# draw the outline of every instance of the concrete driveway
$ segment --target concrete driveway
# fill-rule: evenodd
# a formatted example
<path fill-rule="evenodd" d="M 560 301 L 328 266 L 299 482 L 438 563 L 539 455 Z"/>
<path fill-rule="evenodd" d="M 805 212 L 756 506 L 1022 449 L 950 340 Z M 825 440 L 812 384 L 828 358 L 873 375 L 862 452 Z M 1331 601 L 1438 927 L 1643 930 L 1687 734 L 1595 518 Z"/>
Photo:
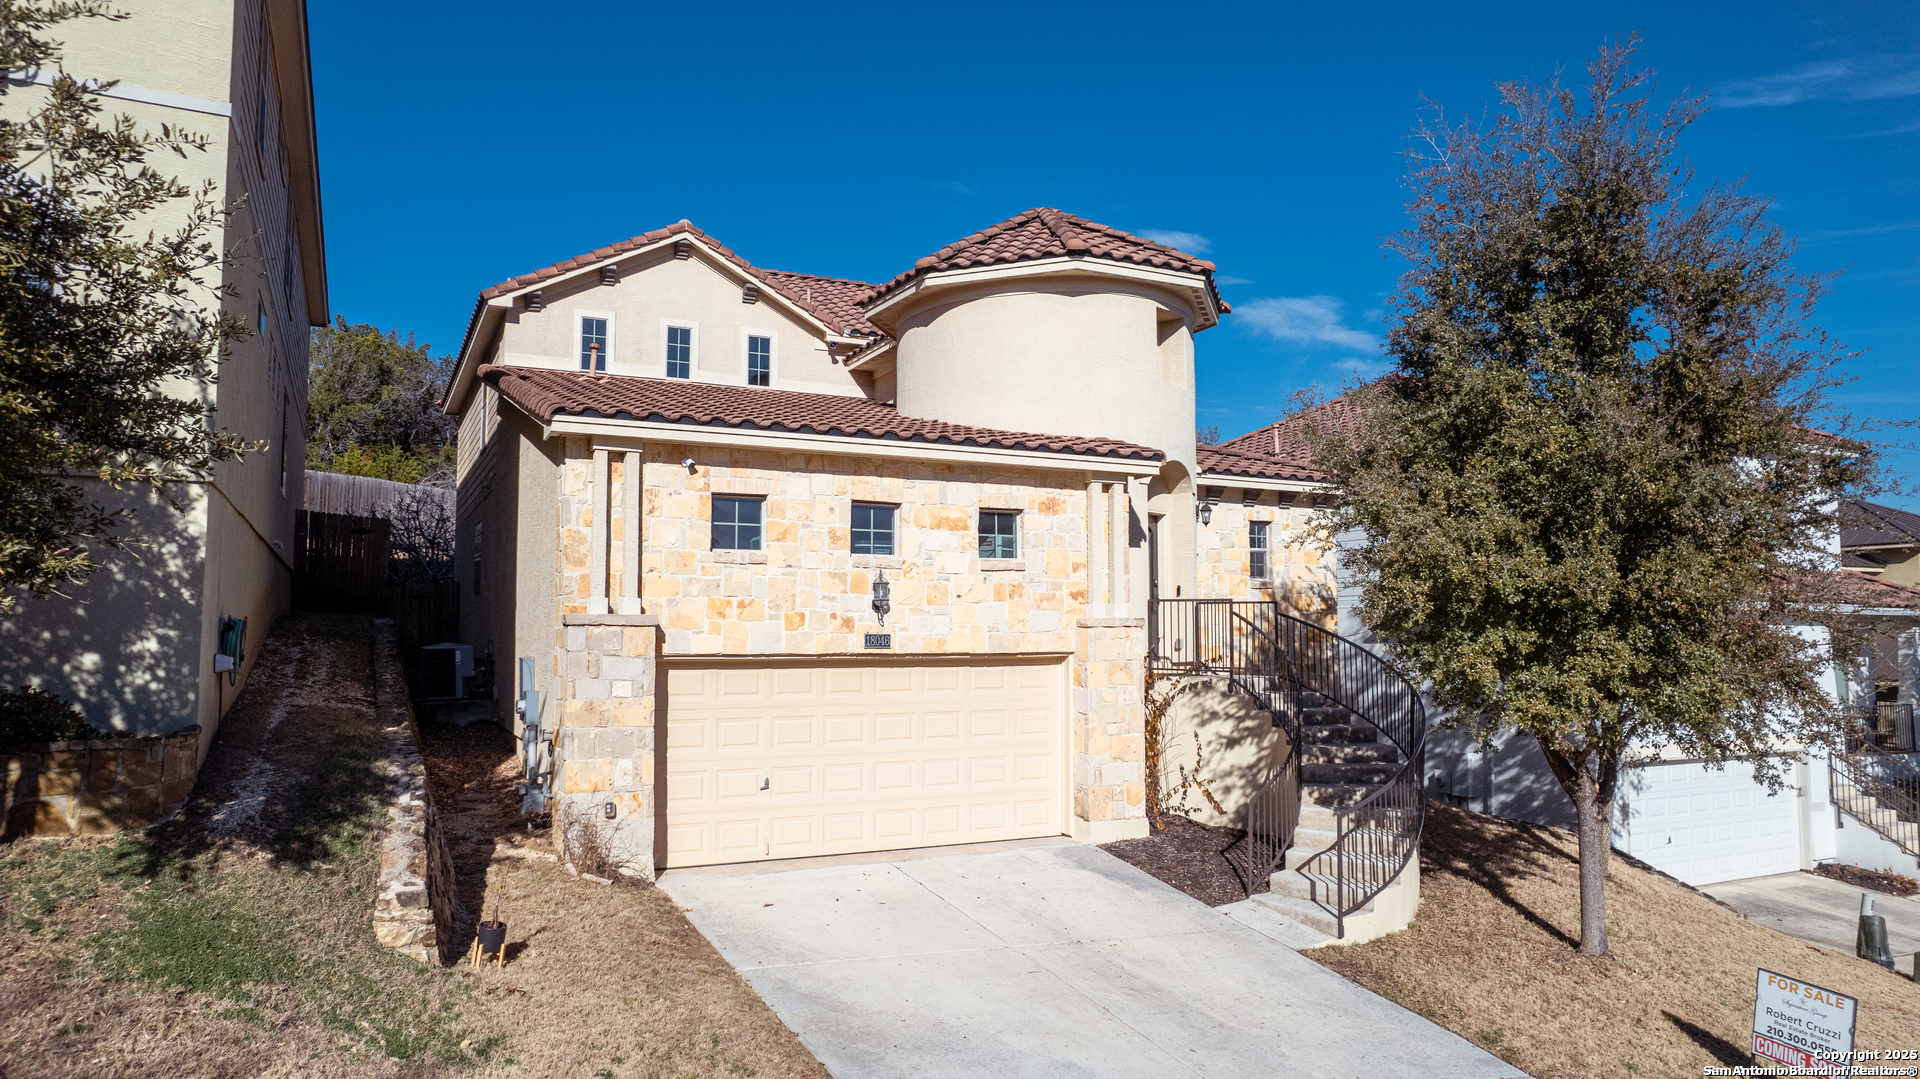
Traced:
<path fill-rule="evenodd" d="M 1260 1077 L 1512 1077 L 1524 1074 L 1459 1037 L 1303 958 L 1277 938 L 1299 931 L 1275 916 L 1243 910 L 1238 918 L 1214 910 L 1096 848 L 1062 839 L 860 858 L 800 861 L 746 872 L 669 871 L 660 885 L 838 1079 L 1070 1077 Z"/>
<path fill-rule="evenodd" d="M 1791 936 L 1853 955 L 1856 949 L 1861 889 L 1813 873 L 1793 873 L 1708 885 L 1702 890 L 1747 915 L 1749 920 Z M 1900 973 L 1912 974 L 1915 952 L 1920 950 L 1920 900 L 1874 893 L 1875 913 L 1886 919 L 1890 944 Z"/>

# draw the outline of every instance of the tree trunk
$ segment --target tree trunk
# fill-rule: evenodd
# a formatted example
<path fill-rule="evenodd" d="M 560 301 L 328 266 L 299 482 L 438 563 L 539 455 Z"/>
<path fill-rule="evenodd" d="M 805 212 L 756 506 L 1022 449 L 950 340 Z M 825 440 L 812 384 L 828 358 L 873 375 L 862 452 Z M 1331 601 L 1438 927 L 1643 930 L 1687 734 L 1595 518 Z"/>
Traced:
<path fill-rule="evenodd" d="M 1579 870 L 1581 909 L 1580 953 L 1595 956 L 1609 956 L 1605 907 L 1605 881 L 1611 853 L 1611 811 L 1619 767 L 1618 754 L 1592 751 L 1574 757 L 1562 752 L 1550 738 L 1536 734 L 1543 756 L 1575 807 L 1579 842 Z M 1589 757 L 1596 757 L 1601 778 L 1597 780 L 1588 767 Z"/>
<path fill-rule="evenodd" d="M 1579 773 L 1572 795 L 1577 815 L 1579 840 L 1581 927 L 1580 953 L 1603 957 L 1609 954 L 1606 917 L 1605 882 L 1610 852 L 1610 801 L 1603 801 L 1597 785 L 1583 767 Z"/>

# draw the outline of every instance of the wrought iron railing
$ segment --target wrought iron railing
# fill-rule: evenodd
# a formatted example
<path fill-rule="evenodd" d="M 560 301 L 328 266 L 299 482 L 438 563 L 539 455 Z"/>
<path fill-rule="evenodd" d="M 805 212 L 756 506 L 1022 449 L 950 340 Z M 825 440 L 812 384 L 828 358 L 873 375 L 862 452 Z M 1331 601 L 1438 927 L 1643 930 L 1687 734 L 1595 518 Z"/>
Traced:
<path fill-rule="evenodd" d="M 1865 721 L 1861 735 L 1872 739 L 1880 748 L 1894 752 L 1909 753 L 1915 751 L 1915 709 L 1912 703 L 1876 701 L 1872 712 L 1863 717 Z"/>
<path fill-rule="evenodd" d="M 1222 600 L 1157 600 L 1150 614 L 1150 664 L 1157 669 L 1218 675 L 1267 704 L 1287 737 L 1285 761 L 1257 790 L 1248 803 L 1246 836 L 1235 866 L 1249 887 L 1281 861 L 1292 839 L 1300 813 L 1299 754 L 1303 736 L 1298 711 L 1301 694 L 1314 693 L 1349 712 L 1399 751 L 1399 764 L 1386 781 L 1353 805 L 1328 807 L 1336 817 L 1335 842 L 1297 867 L 1312 884 L 1313 900 L 1333 914 L 1342 937 L 1345 917 L 1361 909 L 1397 877 L 1415 855 L 1424 820 L 1423 754 L 1427 720 L 1418 692 L 1401 674 L 1372 651 L 1325 628 L 1281 612 L 1277 603 Z"/>
<path fill-rule="evenodd" d="M 1911 854 L 1920 856 L 1920 766 L 1909 756 L 1889 752 L 1881 747 L 1872 730 L 1857 730 L 1847 737 L 1847 752 L 1830 756 L 1830 795 L 1839 808 Z"/>
<path fill-rule="evenodd" d="M 1284 857 L 1297 828 L 1300 814 L 1300 720 L 1297 702 L 1299 677 L 1291 658 L 1281 646 L 1278 610 L 1269 602 L 1173 600 L 1155 602 L 1149 612 L 1150 667 L 1167 674 L 1221 678 L 1236 690 L 1254 699 L 1271 718 L 1283 741 L 1243 810 L 1243 835 L 1223 854 L 1248 892 Z"/>

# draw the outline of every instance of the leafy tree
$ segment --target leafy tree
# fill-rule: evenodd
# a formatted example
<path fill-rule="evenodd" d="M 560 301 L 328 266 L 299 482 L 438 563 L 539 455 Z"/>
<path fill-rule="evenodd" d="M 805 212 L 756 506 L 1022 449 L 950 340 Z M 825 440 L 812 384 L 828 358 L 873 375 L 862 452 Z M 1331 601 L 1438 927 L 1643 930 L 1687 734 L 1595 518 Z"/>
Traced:
<path fill-rule="evenodd" d="M 1616 778 L 1633 749 L 1669 744 L 1713 764 L 1748 759 L 1777 785 L 1783 741 L 1819 742 L 1839 716 L 1820 679 L 1831 654 L 1793 629 L 1814 610 L 1837 492 L 1864 480 L 1874 465 L 1862 446 L 1815 434 L 1842 352 L 1807 321 L 1826 281 L 1791 269 L 1793 246 L 1765 216 L 1766 202 L 1720 184 L 1692 194 L 1676 140 L 1706 106 L 1698 97 L 1652 107 L 1650 72 L 1631 68 L 1632 43 L 1600 52 L 1583 97 L 1559 84 L 1505 83 L 1491 124 L 1422 121 L 1411 166 L 1411 227 L 1390 244 L 1408 260 L 1388 345 L 1396 372 L 1351 394 L 1350 422 L 1309 434 L 1319 458 L 1339 475 L 1343 495 L 1322 526 L 1360 536 L 1342 556 L 1366 587 L 1359 614 L 1461 725 L 1531 733 L 1576 811 L 1580 848 L 1581 952 L 1607 953 L 1604 888 Z"/>
<path fill-rule="evenodd" d="M 339 317 L 334 326 L 315 328 L 311 338 L 308 468 L 417 483 L 430 480 L 443 481 L 450 476 L 457 421 L 438 408 L 450 371 L 450 361 L 430 355 L 430 346 L 363 324 L 350 326 Z"/>
<path fill-rule="evenodd" d="M 149 158 L 205 151 L 207 139 L 163 124 L 157 133 L 139 130 L 124 114 L 106 122 L 90 87 L 58 70 L 59 44 L 44 37 L 46 29 L 76 17 L 124 19 L 99 0 L 0 0 L 0 68 L 52 70 L 52 86 L 24 91 L 0 81 L 0 106 L 13 94 L 31 95 L 28 108 L 8 107 L 0 120 L 0 614 L 14 611 L 21 591 L 43 599 L 65 585 L 84 583 L 97 569 L 89 544 L 127 545 L 133 510 L 105 508 L 105 490 L 80 483 L 89 477 L 115 489 L 134 484 L 158 488 L 210 477 L 213 467 L 255 447 L 213 426 L 206 393 L 233 341 L 247 333 L 242 321 L 220 312 L 222 252 L 213 243 L 226 219 L 212 183 L 194 190 L 151 165 Z M 152 227 L 161 218 L 179 222 L 171 232 Z"/>

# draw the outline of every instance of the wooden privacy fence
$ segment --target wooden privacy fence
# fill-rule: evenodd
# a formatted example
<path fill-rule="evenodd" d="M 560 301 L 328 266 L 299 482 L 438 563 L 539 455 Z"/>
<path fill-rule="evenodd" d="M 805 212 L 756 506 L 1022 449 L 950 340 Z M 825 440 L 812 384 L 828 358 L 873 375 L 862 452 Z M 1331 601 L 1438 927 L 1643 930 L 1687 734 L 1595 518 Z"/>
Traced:
<path fill-rule="evenodd" d="M 298 515 L 296 530 L 297 562 L 294 607 L 314 612 L 351 613 L 387 616 L 389 607 L 390 524 L 383 518 L 301 510 Z"/>
<path fill-rule="evenodd" d="M 417 667 L 419 650 L 424 645 L 459 641 L 460 590 L 458 580 L 414 580 L 391 585 L 390 615 L 395 621 L 398 642 L 404 665 Z"/>

